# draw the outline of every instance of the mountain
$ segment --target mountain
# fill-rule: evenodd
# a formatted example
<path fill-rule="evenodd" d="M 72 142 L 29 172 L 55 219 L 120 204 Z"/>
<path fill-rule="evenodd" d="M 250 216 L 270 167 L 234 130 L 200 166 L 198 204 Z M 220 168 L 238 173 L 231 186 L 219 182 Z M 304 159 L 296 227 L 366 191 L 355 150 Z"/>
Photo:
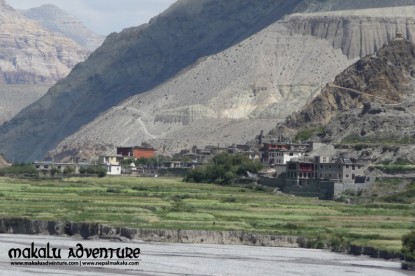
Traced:
<path fill-rule="evenodd" d="M 2 34 L 0 41 L 2 46 L 0 50 L 0 84 L 41 83 L 47 83 L 54 82 L 67 75 L 70 69 L 77 63 L 84 60 L 87 56 L 88 52 L 72 41 L 60 35 L 49 33 L 33 22 L 27 19 L 14 10 L 3 1 L 0 1 L 0 31 Z"/>
<path fill-rule="evenodd" d="M 313 100 L 327 82 L 333 82 L 335 77 L 359 58 L 375 52 L 400 31 L 407 37 L 413 37 L 414 26 L 411 22 L 415 7 L 394 7 L 396 8 L 355 10 L 298 14 L 292 14 L 277 22 L 238 44 L 222 52 L 203 59 L 177 76 L 148 92 L 133 97 L 102 114 L 75 134 L 64 139 L 51 154 L 58 158 L 82 152 L 83 153 L 110 152 L 117 146 L 128 144 L 132 145 L 147 141 L 165 153 L 176 152 L 184 148 L 188 148 L 195 144 L 200 146 L 221 144 L 244 143 L 257 135 L 261 130 L 270 131 L 275 124 Z"/>
<path fill-rule="evenodd" d="M 34 22 L 26 18 L 7 5 L 4 0 L 0 0 L 0 42 L 1 46 L 0 51 L 0 84 L 16 84 L 53 83 L 66 76 L 73 67 L 78 63 L 85 60 L 89 54 L 89 52 L 71 40 L 59 34 L 46 31 Z"/>
<path fill-rule="evenodd" d="M 50 85 L 44 84 L 9 84 L 5 85 L 0 85 L 0 125 L 12 118 L 22 110 L 26 107 L 39 99 L 44 95 L 45 95 L 50 87 Z"/>
<path fill-rule="evenodd" d="M 13 153 L 17 160 L 30 160 L 41 158 L 61 141 L 81 129 L 90 129 L 87 125 L 94 119 L 105 121 L 105 116 L 96 117 L 112 107 L 118 111 L 119 120 L 112 121 L 111 128 L 101 127 L 92 131 L 84 138 L 96 148 L 105 146 L 104 136 L 116 137 L 115 132 L 129 128 L 128 135 L 116 139 L 118 143 L 130 143 L 143 139 L 160 138 L 175 144 L 188 144 L 205 139 L 211 132 L 211 142 L 222 141 L 227 137 L 240 137 L 252 133 L 252 126 L 257 127 L 259 122 L 247 119 L 268 119 L 271 126 L 291 110 L 299 110 L 303 104 L 311 101 L 322 84 L 363 55 L 362 46 L 371 54 L 397 33 L 397 27 L 406 29 L 404 35 L 412 40 L 412 17 L 397 9 L 390 14 L 378 16 L 370 11 L 362 12 L 363 17 L 350 16 L 346 13 L 334 15 L 337 24 L 320 25 L 322 14 L 286 17 L 321 1 L 295 1 L 274 0 L 260 1 L 238 0 L 233 1 L 215 0 L 205 0 L 199 1 L 181 0 L 145 25 L 108 36 L 104 43 L 84 63 L 77 65 L 68 77 L 58 83 L 41 99 L 21 112 L 14 119 L 0 127 L 0 150 L 9 154 Z M 132 100 L 138 104 L 120 103 L 130 97 L 144 92 L 149 92 Z M 317 26 L 301 30 L 294 26 L 302 26 L 301 19 Z M 377 41 L 371 27 L 382 32 Z M 269 26 L 279 21 L 275 29 L 263 29 Z M 390 7 L 403 1 L 388 1 Z M 251 36 L 261 31 L 263 39 Z M 350 1 L 360 7 L 362 1 Z M 328 37 L 320 37 L 325 29 Z M 370 1 L 370 7 L 376 6 L 375 1 Z M 218 61 L 213 60 L 215 55 L 222 58 Z M 341 1 L 322 1 L 329 4 Z M 248 43 L 251 37 L 258 42 Z M 133 120 L 135 127 L 128 128 Z M 354 49 L 346 45 L 358 45 Z M 324 5 L 324 9 L 335 9 Z M 197 101 L 191 100 L 197 94 Z M 216 94 L 217 89 L 224 95 Z M 167 134 L 171 125 L 171 135 Z M 315 33 L 315 29 L 323 31 Z"/>
<path fill-rule="evenodd" d="M 2 145 L 0 150 L 8 155 L 13 153 L 17 160 L 32 160 L 41 158 L 61 140 L 77 131 L 83 125 L 89 122 L 102 112 L 131 96 L 151 89 L 173 76 L 202 57 L 218 53 L 252 35 L 293 10 L 300 0 L 288 1 L 279 0 L 255 1 L 246 0 L 230 1 L 205 0 L 201 1 L 182 0 L 175 3 L 170 8 L 147 24 L 139 27 L 126 29 L 120 33 L 109 35 L 101 47 L 91 54 L 87 61 L 76 66 L 65 80 L 60 81 L 41 99 L 21 112 L 12 120 L 0 127 Z"/>
<path fill-rule="evenodd" d="M 413 130 L 415 126 L 415 45 L 398 35 L 397 37 L 377 51 L 374 55 L 367 56 L 352 65 L 336 77 L 334 83 L 328 84 L 315 99 L 300 111 L 289 116 L 284 123 L 279 125 L 272 133 L 279 134 L 292 135 L 305 129 L 315 129 L 319 127 L 324 127 L 319 135 L 323 141 L 344 144 L 371 144 L 372 152 L 377 147 L 381 148 L 377 155 L 387 154 L 390 145 L 393 152 L 392 156 L 388 155 L 386 159 L 398 158 L 415 161 L 414 151 L 415 135 Z"/>
<path fill-rule="evenodd" d="M 275 23 L 260 32 L 220 53 L 206 57 L 168 81 L 147 92 L 134 96 L 105 112 L 72 136 L 64 140 L 54 152 L 58 154 L 55 158 L 73 154 L 82 150 L 83 154 L 96 152 L 97 146 L 102 150 L 103 146 L 110 152 L 115 146 L 140 144 L 147 140 L 154 146 L 164 149 L 164 153 L 171 153 L 196 144 L 200 146 L 221 144 L 244 143 L 263 130 L 269 130 L 280 120 L 310 101 L 326 82 L 330 81 L 343 70 L 344 66 L 352 63 L 342 52 L 331 47 L 329 42 L 309 36 L 291 35 L 285 24 Z"/>
<path fill-rule="evenodd" d="M 90 52 L 72 40 L 60 34 L 46 30 L 38 24 L 17 12 L 3 0 L 0 0 L 0 42 L 1 46 L 0 51 L 0 124 L 9 120 L 24 108 L 37 100 L 47 92 L 48 88 L 61 79 L 65 77 L 76 64 L 85 60 L 89 56 Z"/>
<path fill-rule="evenodd" d="M 105 38 L 104 36 L 96 34 L 87 28 L 85 26 L 79 19 L 61 10 L 57 7 L 51 4 L 47 4 L 32 9 L 21 11 L 24 16 L 37 22 L 45 29 L 50 31 L 59 33 L 71 39 L 92 52 L 101 45 Z"/>

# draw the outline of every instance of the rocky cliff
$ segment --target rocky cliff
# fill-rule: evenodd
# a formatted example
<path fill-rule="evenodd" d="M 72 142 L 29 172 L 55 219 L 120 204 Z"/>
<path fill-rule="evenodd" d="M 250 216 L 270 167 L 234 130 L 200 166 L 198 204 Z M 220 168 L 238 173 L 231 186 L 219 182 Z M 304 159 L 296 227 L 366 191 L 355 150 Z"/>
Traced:
<path fill-rule="evenodd" d="M 369 143 L 374 145 L 405 145 L 399 158 L 413 161 L 414 155 L 409 150 L 415 141 L 414 125 L 415 119 L 415 45 L 399 36 L 384 46 L 375 54 L 363 58 L 348 68 L 336 77 L 334 83 L 327 85 L 315 99 L 302 110 L 289 116 L 284 123 L 279 125 L 275 133 L 292 134 L 303 129 L 323 126 L 324 130 L 321 136 L 322 140 L 338 143 Z M 398 156 L 399 146 L 394 153 L 394 157 Z M 385 148 L 383 154 L 389 154 Z M 392 160 L 392 156 L 387 156 Z"/>
<path fill-rule="evenodd" d="M 44 29 L 54 32 L 60 33 L 76 42 L 80 45 L 91 51 L 93 51 L 101 45 L 105 37 L 101 35 L 96 34 L 87 28 L 85 26 L 82 22 L 75 17 L 61 10 L 57 7 L 51 4 L 47 4 L 36 8 L 22 11 L 22 14 L 26 17 L 38 22 Z"/>
<path fill-rule="evenodd" d="M 332 46 L 336 49 L 341 49 L 343 53 L 351 59 L 363 57 L 367 55 L 372 54 L 378 50 L 387 42 L 394 38 L 396 33 L 400 33 L 407 39 L 413 42 L 415 41 L 415 19 L 413 15 L 415 11 L 414 5 L 405 7 L 395 7 L 357 10 L 332 11 L 315 13 L 301 14 L 295 14 L 288 17 L 287 22 L 291 31 L 296 34 L 311 35 L 329 41 Z"/>
<path fill-rule="evenodd" d="M 73 41 L 59 34 L 46 31 L 33 21 L 28 19 L 17 12 L 5 3 L 5 1 L 0 1 L 0 41 L 1 45 L 0 52 L 0 84 L 17 84 L 40 83 L 53 83 L 66 76 L 73 67 L 78 63 L 85 60 L 89 52 Z"/>

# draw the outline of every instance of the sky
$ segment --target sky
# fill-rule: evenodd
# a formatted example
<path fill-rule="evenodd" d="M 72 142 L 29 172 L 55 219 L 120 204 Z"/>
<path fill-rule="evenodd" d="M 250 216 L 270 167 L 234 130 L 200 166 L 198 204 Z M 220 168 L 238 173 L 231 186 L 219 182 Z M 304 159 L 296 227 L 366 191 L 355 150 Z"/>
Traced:
<path fill-rule="evenodd" d="M 177 0 L 69 0 L 5 0 L 9 5 L 16 9 L 27 9 L 39 6 L 45 4 L 52 4 L 58 7 L 64 11 L 78 18 L 91 30 L 98 34 L 107 35 L 113 32 L 120 32 L 122 29 L 147 23 L 152 18 L 165 10 Z"/>

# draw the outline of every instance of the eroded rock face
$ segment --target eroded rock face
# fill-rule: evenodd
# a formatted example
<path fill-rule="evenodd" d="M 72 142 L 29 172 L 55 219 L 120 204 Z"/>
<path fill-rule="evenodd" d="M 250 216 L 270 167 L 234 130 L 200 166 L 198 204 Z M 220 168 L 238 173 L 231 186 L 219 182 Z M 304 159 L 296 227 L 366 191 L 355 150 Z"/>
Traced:
<path fill-rule="evenodd" d="M 305 14 L 295 14 L 288 17 L 287 22 L 291 31 L 296 34 L 311 35 L 329 41 L 332 46 L 336 49 L 341 49 L 344 54 L 350 59 L 363 57 L 372 54 L 380 49 L 386 43 L 395 37 L 397 33 L 402 34 L 404 38 L 414 42 L 415 32 L 415 19 L 413 16 L 415 9 L 413 5 L 406 7 L 394 7 L 378 9 L 362 10 L 356 10 L 334 11 Z"/>
<path fill-rule="evenodd" d="M 293 114 L 287 118 L 286 122 L 278 127 L 278 131 L 296 130 L 321 125 L 325 126 L 325 134 L 323 139 L 335 142 L 353 142 L 366 141 L 372 143 L 393 142 L 407 144 L 413 142 L 415 137 L 413 131 L 415 115 L 414 110 L 415 92 L 415 83 L 412 77 L 413 69 L 415 65 L 415 45 L 402 38 L 398 38 L 383 47 L 374 55 L 365 57 L 348 68 L 336 77 L 334 84 L 327 85 L 317 97 L 301 111 Z"/>
<path fill-rule="evenodd" d="M 34 22 L 24 17 L 2 1 L 0 4 L 0 31 L 1 35 L 0 40 L 1 45 L 0 50 L 0 84 L 7 84 L 54 83 L 58 80 L 66 76 L 73 67 L 78 63 L 85 60 L 89 54 L 89 52 L 73 41 L 56 33 L 52 33 L 43 29 Z"/>

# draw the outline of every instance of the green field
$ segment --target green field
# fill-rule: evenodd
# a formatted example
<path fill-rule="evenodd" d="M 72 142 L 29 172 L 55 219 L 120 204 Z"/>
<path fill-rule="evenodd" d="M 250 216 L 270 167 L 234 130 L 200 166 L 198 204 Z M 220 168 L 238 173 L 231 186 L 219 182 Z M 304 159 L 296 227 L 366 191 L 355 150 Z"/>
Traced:
<path fill-rule="evenodd" d="M 334 245 L 342 243 L 370 246 L 390 251 L 401 251 L 401 236 L 415 229 L 415 204 L 384 203 L 348 204 L 300 197 L 276 195 L 269 192 L 258 192 L 248 188 L 219 186 L 211 184 L 202 184 L 184 183 L 179 179 L 110 177 L 102 178 L 72 178 L 60 180 L 33 180 L 9 178 L 2 177 L 0 181 L 0 217 L 22 217 L 37 220 L 59 220 L 79 222 L 95 222 L 118 226 L 141 228 L 166 229 L 236 230 L 263 233 L 290 235 L 299 235 L 327 242 L 331 241 Z"/>

